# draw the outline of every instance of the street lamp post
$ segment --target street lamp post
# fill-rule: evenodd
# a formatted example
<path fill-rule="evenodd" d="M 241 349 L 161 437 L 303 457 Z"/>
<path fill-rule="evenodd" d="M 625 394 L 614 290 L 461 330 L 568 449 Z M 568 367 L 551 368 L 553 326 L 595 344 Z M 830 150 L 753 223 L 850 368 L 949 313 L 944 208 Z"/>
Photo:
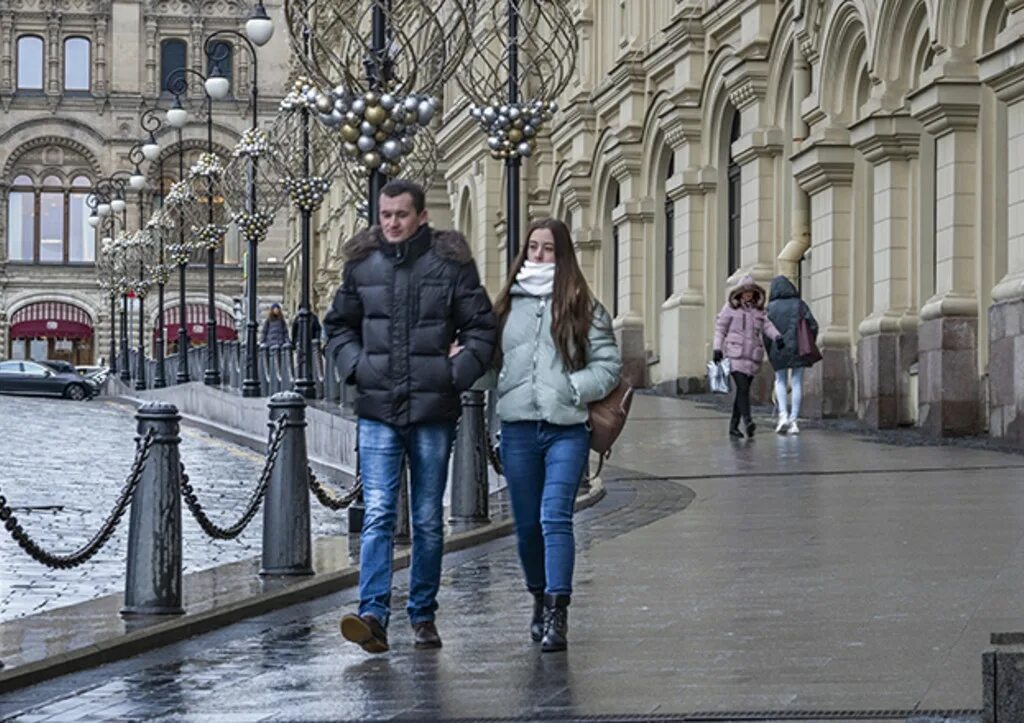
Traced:
<path fill-rule="evenodd" d="M 246 367 L 242 387 L 243 397 L 257 397 L 260 393 L 258 362 L 257 281 L 258 269 L 258 249 L 259 235 L 250 228 L 244 229 L 247 245 L 246 295 L 247 299 L 246 348 Z M 230 36 L 239 39 L 250 55 L 252 64 L 252 80 L 250 86 L 250 100 L 252 111 L 251 130 L 254 134 L 258 129 L 258 55 L 256 51 L 256 44 L 262 45 L 270 39 L 274 27 L 263 9 L 263 17 L 255 17 L 263 6 L 259 2 L 256 12 L 247 24 L 246 31 L 251 37 L 234 30 L 223 30 L 212 33 L 206 40 L 205 46 L 209 55 L 219 38 Z M 250 219 L 257 217 L 257 187 L 258 159 L 256 155 L 248 155 L 246 216 Z M 226 95 L 230 87 L 218 81 L 218 85 L 207 90 Z M 215 69 L 210 78 L 224 78 Z"/>
<path fill-rule="evenodd" d="M 100 218 L 108 224 L 110 238 L 116 236 L 117 215 L 120 214 L 122 233 L 127 232 L 126 204 L 124 197 L 125 180 L 120 177 L 123 172 L 116 172 L 109 176 L 98 180 L 95 187 L 100 200 L 96 210 Z M 120 344 L 123 364 L 118 367 L 119 378 L 126 382 L 131 380 L 129 357 L 128 324 L 128 287 L 124 283 L 121 287 L 122 305 L 120 323 Z M 123 269 L 127 278 L 128 269 Z"/>
<path fill-rule="evenodd" d="M 188 361 L 189 339 L 187 325 L 187 282 L 188 248 L 186 244 L 184 223 L 180 211 L 177 226 L 178 233 L 177 256 L 176 260 L 179 273 L 179 309 L 178 342 L 177 354 L 178 358 L 178 368 L 176 376 L 176 383 L 181 384 L 190 382 L 190 377 Z M 182 149 L 182 129 L 187 121 L 187 112 L 180 105 L 180 92 L 175 94 L 175 105 L 166 112 L 166 120 L 176 131 L 178 151 L 178 179 L 176 185 L 185 184 L 184 155 Z M 179 70 L 167 79 L 168 89 L 172 89 L 171 80 L 176 74 L 180 83 L 184 83 L 184 75 Z"/>
<path fill-rule="evenodd" d="M 218 387 L 221 383 L 217 342 L 217 327 L 215 297 L 215 269 L 217 248 L 223 240 L 219 225 L 215 223 L 214 212 L 215 199 L 214 184 L 219 162 L 215 161 L 213 153 L 212 108 L 213 95 L 210 91 L 210 85 L 213 75 L 208 76 L 190 68 L 181 68 L 169 76 L 167 84 L 176 97 L 176 105 L 180 105 L 180 96 L 189 89 L 186 76 L 191 75 L 202 81 L 206 107 L 206 151 L 208 155 L 199 165 L 207 173 L 201 173 L 205 178 L 205 186 L 202 190 L 206 199 L 206 222 L 201 234 L 206 250 L 207 286 L 207 306 L 208 312 L 207 329 L 206 367 L 204 371 L 204 384 Z M 218 54 L 219 45 L 207 46 L 206 51 L 209 59 L 216 63 L 226 59 L 226 55 Z M 188 120 L 187 112 L 182 107 L 174 122 L 183 126 Z M 203 222 L 197 218 L 197 226 Z"/>
<path fill-rule="evenodd" d="M 145 346 L 145 299 L 149 285 L 145 266 L 147 259 L 146 248 L 150 241 L 144 204 L 145 178 L 140 172 L 139 165 L 144 159 L 142 151 L 142 143 L 136 143 L 129 150 L 128 157 L 134 168 L 134 172 L 129 179 L 129 185 L 138 195 L 139 229 L 136 236 L 138 263 L 138 275 L 135 292 L 139 302 L 139 313 L 138 318 L 139 326 L 135 390 L 143 390 L 147 388 Z"/>
<path fill-rule="evenodd" d="M 113 257 L 112 238 L 103 237 L 100 244 L 100 252 L 97 256 L 97 270 L 100 277 L 98 281 L 100 286 L 106 293 L 110 302 L 110 346 L 108 362 L 108 368 L 112 374 L 117 374 L 117 341 L 116 322 L 117 311 L 116 307 L 117 287 L 116 266 Z M 94 192 L 87 195 L 85 201 L 91 211 L 87 223 L 93 228 L 102 233 L 101 225 L 105 219 L 99 215 L 98 208 L 102 202 L 101 197 Z"/>
<path fill-rule="evenodd" d="M 156 323 L 154 353 L 156 360 L 153 383 L 154 388 L 166 388 L 165 347 L 165 298 L 166 272 L 164 268 L 164 229 L 160 228 L 155 230 L 158 234 L 157 283 L 157 299 L 158 307 Z M 157 192 L 161 200 L 161 209 L 163 204 L 163 158 L 160 152 L 160 147 L 155 138 L 155 133 L 160 131 L 164 125 L 157 115 L 159 109 L 154 107 L 145 111 L 140 118 L 140 125 L 148 135 L 147 140 L 141 144 L 141 152 L 147 161 L 158 161 Z"/>

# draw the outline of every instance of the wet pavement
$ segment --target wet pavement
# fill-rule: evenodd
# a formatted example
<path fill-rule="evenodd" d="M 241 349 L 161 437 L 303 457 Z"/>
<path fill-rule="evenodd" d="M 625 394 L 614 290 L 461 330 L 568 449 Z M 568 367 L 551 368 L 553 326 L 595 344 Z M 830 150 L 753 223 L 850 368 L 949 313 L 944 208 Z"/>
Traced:
<path fill-rule="evenodd" d="M 709 712 L 718 720 L 784 720 L 783 710 L 813 720 L 877 720 L 909 711 L 981 708 L 980 660 L 990 633 L 1024 629 L 1024 461 L 1019 456 L 950 447 L 893 446 L 814 428 L 795 438 L 761 434 L 754 440 L 731 442 L 726 435 L 726 416 L 689 402 L 639 396 L 606 478 L 608 497 L 579 515 L 576 589 L 570 613 L 570 651 L 544 655 L 528 639 L 529 596 L 523 592 L 513 540 L 504 539 L 446 557 L 438 624 L 446 645 L 441 651 L 415 651 L 402 615 L 393 617 L 390 654 L 372 658 L 339 638 L 338 614 L 355 606 L 354 589 L 254 619 L 155 652 L 0 697 L 0 716 L 18 720 L 272 720 L 564 718 L 605 715 L 664 716 Z M 408 577 L 400 572 L 395 608 L 403 607 Z"/>
<path fill-rule="evenodd" d="M 25 529 L 47 550 L 65 554 L 79 547 L 100 527 L 120 493 L 134 456 L 135 412 L 128 407 L 99 399 L 81 403 L 44 398 L 0 396 L 0 450 L 4 459 L 3 492 Z M 89 563 L 71 570 L 50 570 L 23 553 L 4 530 L 0 531 L 0 622 L 123 591 L 128 521 L 126 514 L 112 540 Z M 181 427 L 181 454 L 201 502 L 217 524 L 228 525 L 237 519 L 251 495 L 264 462 L 264 456 L 185 426 Z M 260 555 L 261 528 L 258 520 L 235 540 L 218 542 L 207 537 L 183 507 L 184 571 L 193 572 Z M 314 503 L 313 522 L 315 535 L 337 535 L 346 532 L 344 513 L 329 512 Z"/>

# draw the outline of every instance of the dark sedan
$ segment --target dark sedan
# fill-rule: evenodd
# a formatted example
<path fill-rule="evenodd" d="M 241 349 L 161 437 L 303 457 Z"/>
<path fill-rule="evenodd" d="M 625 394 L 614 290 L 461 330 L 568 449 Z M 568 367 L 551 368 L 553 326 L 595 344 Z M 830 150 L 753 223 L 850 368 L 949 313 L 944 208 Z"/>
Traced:
<path fill-rule="evenodd" d="M 43 395 L 59 396 L 78 401 L 90 398 L 95 390 L 76 372 L 58 372 L 44 365 L 31 361 L 12 361 L 0 361 L 0 393 L 10 394 Z"/>

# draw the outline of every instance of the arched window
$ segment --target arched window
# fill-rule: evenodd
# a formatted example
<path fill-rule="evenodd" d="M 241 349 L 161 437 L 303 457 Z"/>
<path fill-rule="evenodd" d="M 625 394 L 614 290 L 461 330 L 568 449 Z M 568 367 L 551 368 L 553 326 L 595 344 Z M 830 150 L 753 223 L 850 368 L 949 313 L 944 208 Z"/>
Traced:
<path fill-rule="evenodd" d="M 95 248 L 96 230 L 88 224 L 90 209 L 87 202 L 91 182 L 87 177 L 79 176 L 72 181 L 68 202 L 68 261 L 72 263 L 93 263 L 95 259 Z"/>
<path fill-rule="evenodd" d="M 64 89 L 71 91 L 90 91 L 90 83 L 91 51 L 89 39 L 80 37 L 74 37 L 65 39 L 64 48 Z"/>
<path fill-rule="evenodd" d="M 169 93 L 168 82 L 169 76 L 179 70 L 186 67 L 187 63 L 187 45 L 185 41 L 178 39 L 164 40 L 161 46 L 161 90 Z"/>
<path fill-rule="evenodd" d="M 675 231 L 674 202 L 669 196 L 666 189 L 664 204 L 665 248 L 664 262 L 665 268 L 664 298 L 668 299 L 674 292 L 674 237 Z M 674 174 L 674 154 L 670 152 L 665 176 L 666 186 Z"/>
<path fill-rule="evenodd" d="M 34 261 L 36 223 L 35 216 L 35 191 L 32 179 L 25 175 L 19 175 L 14 179 L 8 199 L 8 260 L 13 261 Z"/>
<path fill-rule="evenodd" d="M 233 47 L 230 43 L 222 41 L 218 41 L 211 46 L 207 64 L 207 76 L 211 76 L 216 73 L 221 75 L 228 79 L 233 89 Z"/>
<path fill-rule="evenodd" d="M 48 174 L 38 186 L 26 175 L 18 175 L 12 184 L 8 200 L 8 256 L 11 261 L 31 262 L 45 264 L 94 263 L 96 230 L 88 224 L 90 210 L 86 202 L 91 186 L 87 176 L 76 176 L 68 187 L 58 175 Z"/>
<path fill-rule="evenodd" d="M 36 36 L 23 36 L 18 39 L 17 48 L 17 88 L 21 90 L 43 90 L 44 67 L 43 60 L 43 39 Z"/>
<path fill-rule="evenodd" d="M 38 262 L 43 263 L 62 263 L 65 259 L 64 253 L 65 219 L 65 196 L 60 179 L 55 176 L 48 176 L 43 180 L 42 189 L 39 199 L 39 245 Z"/>
<path fill-rule="evenodd" d="M 733 114 L 730 135 L 728 178 L 728 272 L 731 276 L 739 267 L 740 263 L 741 235 L 741 168 L 732 156 L 732 144 L 740 138 L 740 114 L 736 110 Z"/>

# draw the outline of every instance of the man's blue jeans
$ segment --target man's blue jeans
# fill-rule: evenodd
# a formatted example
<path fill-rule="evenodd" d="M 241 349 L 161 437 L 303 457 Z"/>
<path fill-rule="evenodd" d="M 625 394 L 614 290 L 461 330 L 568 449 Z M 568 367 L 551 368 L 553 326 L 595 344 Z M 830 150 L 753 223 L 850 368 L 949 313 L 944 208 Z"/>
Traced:
<path fill-rule="evenodd" d="M 590 432 L 584 424 L 564 426 L 535 421 L 503 423 L 501 429 L 501 454 L 516 524 L 519 554 L 529 591 L 571 595 L 575 552 L 573 513 L 576 494 L 589 457 Z"/>
<path fill-rule="evenodd" d="M 409 462 L 412 547 L 409 596 L 407 610 L 412 624 L 435 619 L 436 595 L 439 587 L 443 546 L 443 496 L 447 480 L 448 463 L 454 434 L 454 423 L 420 424 L 398 427 L 370 419 L 360 419 L 358 423 L 358 443 L 365 507 L 360 556 L 360 614 L 373 614 L 387 627 L 390 615 L 393 545 L 399 495 L 399 481 L 403 457 L 407 454 Z"/>

